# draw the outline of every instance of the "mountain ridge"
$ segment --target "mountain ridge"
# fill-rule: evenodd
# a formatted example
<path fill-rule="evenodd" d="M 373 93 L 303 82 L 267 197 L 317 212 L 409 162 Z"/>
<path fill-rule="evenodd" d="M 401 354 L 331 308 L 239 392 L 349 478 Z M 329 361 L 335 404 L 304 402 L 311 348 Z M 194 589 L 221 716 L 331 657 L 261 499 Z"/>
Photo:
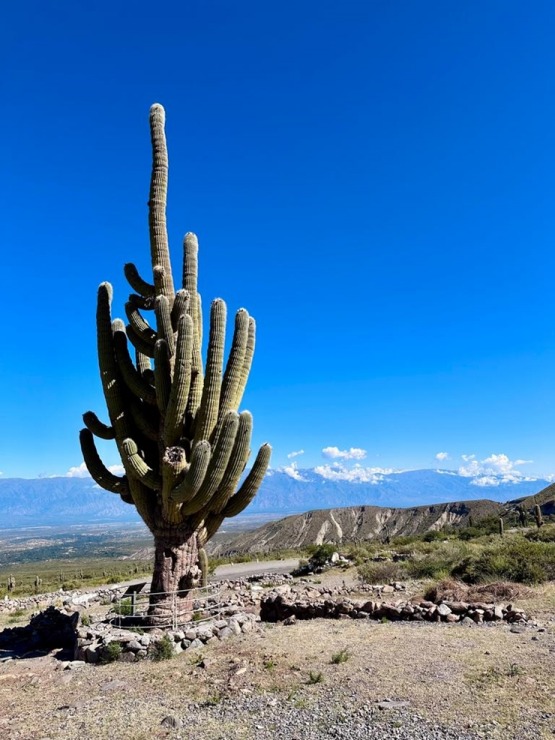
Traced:
<path fill-rule="evenodd" d="M 314 469 L 294 469 L 294 477 L 280 469 L 274 470 L 265 478 L 258 494 L 243 514 L 261 514 L 279 517 L 315 510 L 363 506 L 374 506 L 389 508 L 406 508 L 450 502 L 479 500 L 486 498 L 500 502 L 523 499 L 555 485 L 543 479 L 496 480 L 497 485 L 476 485 L 471 477 L 458 475 L 455 471 L 417 470 L 376 474 L 369 481 L 332 480 L 316 473 Z M 116 523 L 141 521 L 134 507 L 123 503 L 119 497 L 101 489 L 89 477 L 54 477 L 33 479 L 0 477 L 0 527 L 14 527 L 112 522 Z"/>

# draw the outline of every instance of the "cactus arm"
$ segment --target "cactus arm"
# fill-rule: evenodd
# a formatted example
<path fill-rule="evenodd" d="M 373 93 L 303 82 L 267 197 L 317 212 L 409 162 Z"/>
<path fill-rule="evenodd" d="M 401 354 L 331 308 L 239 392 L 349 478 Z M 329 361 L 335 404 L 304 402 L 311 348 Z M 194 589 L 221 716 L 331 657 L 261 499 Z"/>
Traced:
<path fill-rule="evenodd" d="M 236 494 L 230 498 L 223 512 L 224 518 L 236 516 L 244 510 L 253 499 L 257 492 L 264 478 L 270 461 L 271 453 L 271 446 L 265 443 L 260 449 L 249 474 Z"/>
<path fill-rule="evenodd" d="M 199 546 L 204 547 L 208 541 L 212 538 L 221 525 L 224 519 L 224 514 L 211 514 L 206 517 L 206 519 L 199 528 L 198 533 L 198 538 Z"/>
<path fill-rule="evenodd" d="M 177 503 L 187 502 L 193 499 L 198 492 L 205 478 L 211 455 L 211 448 L 209 443 L 203 439 L 194 449 L 192 453 L 190 466 L 183 480 L 175 487 L 170 496 L 171 500 Z"/>
<path fill-rule="evenodd" d="M 234 403 L 243 370 L 247 345 L 249 328 L 249 315 L 245 309 L 239 309 L 236 315 L 234 333 L 230 352 L 223 380 L 220 401 L 220 416 L 229 410 L 234 408 Z"/>
<path fill-rule="evenodd" d="M 122 381 L 116 364 L 112 330 L 111 311 L 112 286 L 108 283 L 102 283 L 98 290 L 97 317 L 97 341 L 99 365 L 102 384 L 111 423 L 117 440 L 121 440 L 128 435 L 124 401 L 124 390 Z"/>
<path fill-rule="evenodd" d="M 191 316 L 182 313 L 179 320 L 176 347 L 176 353 L 173 379 L 164 422 L 164 437 L 166 445 L 170 446 L 178 443 L 183 433 L 184 420 L 191 379 L 193 335 L 193 326 Z"/>
<path fill-rule="evenodd" d="M 199 353 L 201 366 L 202 368 L 202 359 L 201 354 L 203 338 L 203 323 L 202 300 L 201 295 L 197 291 L 196 298 L 196 305 L 197 303 L 196 312 L 199 324 L 198 327 L 198 331 Z"/>
<path fill-rule="evenodd" d="M 155 343 L 153 340 L 144 338 L 143 336 L 137 333 L 132 325 L 128 324 L 126 327 L 126 333 L 129 340 L 134 347 L 136 351 L 150 358 L 154 358 L 154 349 Z"/>
<path fill-rule="evenodd" d="M 168 179 L 168 158 L 164 128 L 165 120 L 165 113 L 162 106 L 155 104 L 150 108 L 150 127 L 153 157 L 149 199 L 149 223 L 151 256 L 152 266 L 159 265 L 165 270 L 162 282 L 162 292 L 156 292 L 165 296 L 173 303 L 174 289 L 170 259 L 166 220 L 167 183 Z"/>
<path fill-rule="evenodd" d="M 239 416 L 235 411 L 230 411 L 225 416 L 220 436 L 214 448 L 204 480 L 197 494 L 190 502 L 183 504 L 182 509 L 182 514 L 188 515 L 197 513 L 208 503 L 220 484 L 227 468 L 233 448 L 239 425 Z"/>
<path fill-rule="evenodd" d="M 203 370 L 201 350 L 202 346 L 202 314 L 200 297 L 198 291 L 198 239 L 194 233 L 190 232 L 184 236 L 183 280 L 183 287 L 189 294 L 189 310 L 195 331 L 193 346 L 193 375 L 191 395 L 187 410 L 187 414 L 191 420 L 195 418 L 201 401 L 203 381 Z"/>
<path fill-rule="evenodd" d="M 152 468 L 150 468 L 140 455 L 136 444 L 131 438 L 125 438 L 122 443 L 122 451 L 126 459 L 129 470 L 133 477 L 140 481 L 146 486 L 151 489 L 157 491 L 161 490 L 161 479 Z"/>
<path fill-rule="evenodd" d="M 145 298 L 154 296 L 154 286 L 143 279 L 140 275 L 136 267 L 133 263 L 126 263 L 124 266 L 124 274 L 129 283 L 129 284 L 134 291 Z"/>
<path fill-rule="evenodd" d="M 143 310 L 152 310 L 154 307 L 153 299 L 149 297 L 145 298 L 135 293 L 130 293 L 128 301 L 138 309 Z"/>
<path fill-rule="evenodd" d="M 128 351 L 127 340 L 124 323 L 121 320 L 117 319 L 112 322 L 114 347 L 118 364 L 122 377 L 130 391 L 137 397 L 150 404 L 156 405 L 156 393 L 154 389 L 135 367 Z"/>
<path fill-rule="evenodd" d="M 105 440 L 110 440 L 115 439 L 115 433 L 113 427 L 105 424 L 101 422 L 95 413 L 91 411 L 88 411 L 83 414 L 83 421 L 88 429 L 90 431 L 96 436 Z"/>
<path fill-rule="evenodd" d="M 226 306 L 223 300 L 217 299 L 212 302 L 208 351 L 202 397 L 195 425 L 195 442 L 204 439 L 210 439 L 213 430 L 217 423 L 222 379 L 222 371 L 225 340 Z"/>
<path fill-rule="evenodd" d="M 101 459 L 96 448 L 93 435 L 89 429 L 82 429 L 80 433 L 80 444 L 84 460 L 93 479 L 99 486 L 111 492 L 121 495 L 124 500 L 131 498 L 127 478 L 116 476 L 107 469 Z"/>
<path fill-rule="evenodd" d="M 196 297 L 198 293 L 198 240 L 196 234 L 189 232 L 184 236 L 183 249 L 183 269 L 182 286 L 188 293 L 190 297 L 190 310 L 197 332 L 199 319 Z"/>
<path fill-rule="evenodd" d="M 244 360 L 240 375 L 235 397 L 233 403 L 234 408 L 239 409 L 244 393 L 252 365 L 255 347 L 256 333 L 256 324 L 254 318 L 249 317 L 248 335 Z"/>
<path fill-rule="evenodd" d="M 171 320 L 174 331 L 177 331 L 179 320 L 182 314 L 188 313 L 189 307 L 189 292 L 181 288 L 176 294 L 171 314 Z"/>
<path fill-rule="evenodd" d="M 168 300 L 165 295 L 160 295 L 156 297 L 155 304 L 155 311 L 157 323 L 157 337 L 166 341 L 170 358 L 175 354 L 175 344 L 173 328 L 171 321 L 171 315 Z"/>
<path fill-rule="evenodd" d="M 171 370 L 170 361 L 167 343 L 164 339 L 158 339 L 155 345 L 155 377 L 156 399 L 158 408 L 161 414 L 165 415 L 171 391 Z"/>
<path fill-rule="evenodd" d="M 202 577 L 201 578 L 201 583 L 202 587 L 207 587 L 208 583 L 209 568 L 208 557 L 205 548 L 200 548 L 198 554 Z"/>
<path fill-rule="evenodd" d="M 154 416 L 153 412 L 156 408 L 144 404 L 136 398 L 130 397 L 128 400 L 130 414 L 136 429 L 142 433 L 146 439 L 156 442 L 159 440 L 159 430 L 158 425 L 152 417 Z"/>
<path fill-rule="evenodd" d="M 151 372 L 151 367 L 150 358 L 139 351 L 135 349 L 135 364 L 138 372 L 148 381 L 145 375 L 146 371 Z"/>
<path fill-rule="evenodd" d="M 218 514 L 223 511 L 234 492 L 247 463 L 250 452 L 250 446 L 253 423 L 252 415 L 247 410 L 240 414 L 239 421 L 239 425 L 232 454 L 228 466 L 217 490 L 207 505 L 207 508 L 210 513 Z"/>
<path fill-rule="evenodd" d="M 137 335 L 143 338 L 146 342 L 150 343 L 156 341 L 157 337 L 157 333 L 147 322 L 140 313 L 134 301 L 128 300 L 125 304 L 125 312 L 129 322 Z"/>

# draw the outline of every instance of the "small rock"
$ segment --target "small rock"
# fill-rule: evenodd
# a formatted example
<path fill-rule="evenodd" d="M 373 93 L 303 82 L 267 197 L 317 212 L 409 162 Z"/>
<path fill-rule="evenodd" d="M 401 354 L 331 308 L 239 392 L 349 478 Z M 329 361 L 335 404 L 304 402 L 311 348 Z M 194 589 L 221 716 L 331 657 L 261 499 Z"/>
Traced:
<path fill-rule="evenodd" d="M 380 710 L 391 709 L 398 709 L 406 707 L 410 705 L 410 701 L 404 701 L 384 700 L 386 701 L 379 702 L 377 706 Z"/>
<path fill-rule="evenodd" d="M 104 692 L 123 691 L 127 689 L 128 685 L 124 682 L 118 679 L 114 679 L 100 686 L 100 690 Z"/>
<path fill-rule="evenodd" d="M 174 716 L 168 715 L 162 719 L 161 724 L 162 726 L 174 728 L 180 728 L 181 724 L 180 720 Z"/>

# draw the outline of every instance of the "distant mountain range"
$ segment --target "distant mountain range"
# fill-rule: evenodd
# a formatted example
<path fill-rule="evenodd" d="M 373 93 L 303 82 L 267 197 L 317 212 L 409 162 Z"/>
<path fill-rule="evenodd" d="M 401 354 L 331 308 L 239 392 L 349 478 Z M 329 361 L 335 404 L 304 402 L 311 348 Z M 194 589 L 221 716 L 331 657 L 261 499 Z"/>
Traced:
<path fill-rule="evenodd" d="M 421 470 L 376 474 L 369 480 L 363 482 L 340 479 L 330 479 L 312 469 L 296 469 L 292 471 L 270 470 L 257 496 L 244 514 L 274 514 L 279 517 L 311 510 L 354 506 L 411 507 L 437 503 L 484 499 L 502 502 L 534 494 L 551 484 L 543 479 L 507 479 L 502 476 L 488 478 L 488 486 L 477 484 L 477 478 L 459 475 L 453 471 Z M 133 506 L 125 505 L 119 497 L 101 489 L 89 478 L 67 477 L 32 479 L 0 479 L 0 528 L 109 522 L 120 523 L 140 520 Z"/>

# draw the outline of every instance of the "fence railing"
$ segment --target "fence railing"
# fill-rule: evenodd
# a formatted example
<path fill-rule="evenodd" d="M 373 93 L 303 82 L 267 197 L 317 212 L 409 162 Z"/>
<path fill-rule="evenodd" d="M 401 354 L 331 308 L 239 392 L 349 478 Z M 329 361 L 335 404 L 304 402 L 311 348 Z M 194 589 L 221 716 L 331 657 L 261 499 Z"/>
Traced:
<path fill-rule="evenodd" d="M 157 628 L 177 629 L 191 623 L 197 625 L 220 617 L 224 606 L 222 601 L 220 587 L 216 584 L 181 591 L 145 593 L 133 590 L 116 599 L 113 603 L 107 615 L 116 626 L 124 627 L 135 622 L 140 625 L 142 629 Z M 156 624 L 149 625 L 147 619 L 150 607 L 155 603 L 156 607 Z"/>

